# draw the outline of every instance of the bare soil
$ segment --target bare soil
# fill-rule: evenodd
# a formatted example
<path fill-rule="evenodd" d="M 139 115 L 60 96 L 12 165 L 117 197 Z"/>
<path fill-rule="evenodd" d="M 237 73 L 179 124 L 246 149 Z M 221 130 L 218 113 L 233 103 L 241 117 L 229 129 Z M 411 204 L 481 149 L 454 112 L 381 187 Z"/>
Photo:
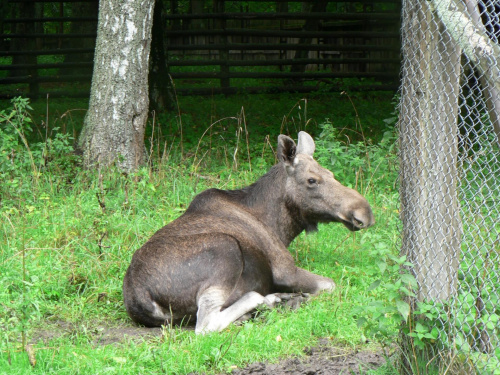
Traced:
<path fill-rule="evenodd" d="M 236 369 L 232 371 L 233 375 L 332 375 L 343 374 L 347 375 L 357 374 L 365 374 L 368 370 L 375 369 L 386 363 L 384 356 L 380 353 L 369 351 L 358 351 L 351 348 L 344 348 L 333 346 L 330 341 L 326 339 L 321 339 L 317 347 L 307 348 L 304 351 L 307 357 L 293 358 L 285 359 L 277 363 L 265 363 L 259 362 L 251 364 L 245 368 L 241 369 Z"/>
<path fill-rule="evenodd" d="M 108 324 L 106 321 L 94 327 L 86 329 L 85 334 L 90 337 L 96 345 L 107 345 L 119 343 L 132 339 L 148 339 L 162 336 L 162 329 L 158 327 L 153 328 L 141 327 L 133 324 L 132 322 L 119 325 L 115 324 Z M 63 321 L 58 321 L 50 323 L 43 329 L 35 331 L 30 341 L 30 344 L 36 344 L 40 342 L 46 343 L 50 340 L 63 337 L 71 337 L 77 334 L 82 334 L 82 328 L 78 327 L 71 323 Z"/>

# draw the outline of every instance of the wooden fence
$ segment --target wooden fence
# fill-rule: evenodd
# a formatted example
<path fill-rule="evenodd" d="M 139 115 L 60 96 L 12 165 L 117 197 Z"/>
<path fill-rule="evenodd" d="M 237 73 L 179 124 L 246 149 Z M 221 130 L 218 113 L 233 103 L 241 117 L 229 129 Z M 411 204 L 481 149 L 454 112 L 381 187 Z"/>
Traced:
<path fill-rule="evenodd" d="M 400 46 L 399 37 L 400 0 L 331 1 L 293 0 L 261 1 L 221 0 L 157 1 L 156 11 L 162 11 L 161 29 L 162 41 L 152 41 L 163 43 L 166 51 L 164 61 L 178 94 L 229 94 L 243 91 L 252 93 L 289 91 L 340 90 L 353 86 L 359 89 L 396 89 L 399 83 Z M 18 95 L 33 96 L 89 96 L 97 20 L 97 0 L 52 1 L 48 0 L 6 0 L 0 4 L 0 98 Z"/>

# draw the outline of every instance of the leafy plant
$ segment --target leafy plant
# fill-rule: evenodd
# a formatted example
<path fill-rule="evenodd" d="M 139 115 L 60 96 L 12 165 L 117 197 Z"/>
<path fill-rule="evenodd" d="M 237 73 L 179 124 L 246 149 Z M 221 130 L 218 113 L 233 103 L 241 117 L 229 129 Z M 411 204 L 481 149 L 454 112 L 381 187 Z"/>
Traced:
<path fill-rule="evenodd" d="M 74 153 L 72 144 L 73 138 L 67 134 L 58 132 L 59 128 L 53 128 L 54 136 L 50 134 L 42 142 L 30 142 L 29 139 L 35 136 L 33 132 L 33 121 L 30 114 L 32 110 L 28 99 L 17 97 L 12 99 L 10 108 L 0 111 L 0 179 L 5 182 L 0 186 L 0 190 L 5 200 L 11 199 L 18 200 L 26 194 L 34 196 L 36 192 L 33 188 L 39 185 L 42 174 L 47 173 L 55 173 L 60 178 L 59 183 L 67 182 L 78 168 L 78 158 Z"/>
<path fill-rule="evenodd" d="M 29 104 L 29 99 L 18 97 L 11 100 L 12 107 L 8 109 L 0 111 L 0 173 L 5 174 L 14 172 L 20 168 L 31 167 L 35 175 L 38 172 L 28 144 L 27 135 L 32 132 L 32 125 L 33 121 L 29 115 L 29 110 L 32 110 Z"/>
<path fill-rule="evenodd" d="M 417 284 L 415 279 L 408 269 L 412 265 L 407 261 L 405 256 L 397 256 L 393 255 L 391 250 L 383 243 L 376 243 L 370 255 L 378 261 L 369 270 L 374 274 L 379 274 L 379 277 L 368 287 L 367 291 L 369 294 L 368 301 L 364 297 L 364 301 L 359 300 L 359 306 L 354 308 L 353 312 L 357 317 L 357 322 L 359 327 L 363 327 L 365 332 L 368 337 L 374 337 L 383 344 L 386 345 L 394 341 L 398 334 L 396 327 L 399 327 L 402 323 L 406 323 L 410 318 L 410 305 L 407 301 L 407 297 L 414 297 L 413 290 L 416 288 Z"/>
<path fill-rule="evenodd" d="M 318 162 L 332 171 L 337 179 L 345 185 L 359 188 L 365 195 L 374 190 L 374 186 L 386 185 L 390 189 L 395 186 L 397 178 L 397 163 L 396 144 L 397 134 L 392 130 L 385 131 L 381 140 L 378 144 L 374 144 L 368 139 L 352 142 L 343 131 L 335 128 L 331 122 L 327 120 L 319 125 L 322 130 L 319 137 L 316 141 L 317 148 L 316 157 Z"/>

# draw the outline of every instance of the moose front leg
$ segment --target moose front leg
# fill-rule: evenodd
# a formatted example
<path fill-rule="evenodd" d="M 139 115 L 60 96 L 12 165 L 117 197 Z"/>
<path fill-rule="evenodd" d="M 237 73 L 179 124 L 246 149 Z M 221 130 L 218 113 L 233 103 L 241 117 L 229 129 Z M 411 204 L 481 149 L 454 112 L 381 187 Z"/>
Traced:
<path fill-rule="evenodd" d="M 265 297 L 254 291 L 248 292 L 233 304 L 224 309 L 222 307 L 228 296 L 228 292 L 222 289 L 212 287 L 203 292 L 200 296 L 198 302 L 197 322 L 195 330 L 196 334 L 203 334 L 216 331 L 220 331 L 224 329 L 230 324 L 259 306 L 264 305 L 272 308 L 280 300 L 278 296 L 271 294 Z"/>
<path fill-rule="evenodd" d="M 284 272 L 280 275 L 274 275 L 274 282 L 276 287 L 279 291 L 296 293 L 299 292 L 315 294 L 324 291 L 333 291 L 335 288 L 335 283 L 329 278 L 317 275 L 298 267 L 294 267 L 294 270 L 290 270 L 290 272 Z"/>

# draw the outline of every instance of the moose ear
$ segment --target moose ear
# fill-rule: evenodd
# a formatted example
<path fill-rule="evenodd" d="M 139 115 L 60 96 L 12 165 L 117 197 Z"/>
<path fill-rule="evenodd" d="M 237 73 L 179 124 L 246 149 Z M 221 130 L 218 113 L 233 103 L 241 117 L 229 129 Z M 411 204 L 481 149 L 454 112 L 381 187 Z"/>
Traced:
<path fill-rule="evenodd" d="M 289 137 L 285 135 L 279 135 L 278 140 L 278 146 L 277 153 L 278 161 L 282 161 L 290 165 L 292 164 L 296 154 L 296 145 L 294 141 Z"/>
<path fill-rule="evenodd" d="M 299 154 L 304 154 L 308 155 L 313 156 L 315 149 L 315 145 L 314 141 L 311 136 L 307 133 L 303 131 L 300 131 L 298 135 L 298 141 L 296 153 Z"/>

